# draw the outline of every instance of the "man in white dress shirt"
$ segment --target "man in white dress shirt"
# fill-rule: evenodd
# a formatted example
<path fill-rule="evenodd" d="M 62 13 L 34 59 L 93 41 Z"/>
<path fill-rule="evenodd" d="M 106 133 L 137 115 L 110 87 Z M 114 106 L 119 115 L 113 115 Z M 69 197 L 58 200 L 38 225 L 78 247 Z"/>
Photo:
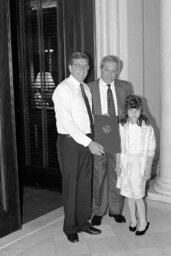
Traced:
<path fill-rule="evenodd" d="M 104 153 L 103 148 L 101 145 L 92 140 L 92 133 L 91 114 L 92 104 L 92 96 L 89 87 L 83 82 L 88 73 L 89 67 L 89 58 L 85 53 L 79 52 L 74 52 L 70 57 L 68 65 L 70 73 L 70 76 L 60 83 L 56 88 L 53 94 L 54 107 L 56 119 L 56 123 L 58 135 L 57 146 L 58 157 L 60 168 L 62 175 L 62 186 L 64 210 L 64 215 L 65 213 L 63 230 L 70 242 L 75 242 L 79 241 L 78 232 L 86 232 L 90 234 L 98 234 L 102 232 L 98 229 L 94 228 L 89 221 L 91 219 L 92 211 L 91 201 L 92 201 L 92 153 L 100 156 Z M 89 104 L 87 108 L 82 92 L 83 90 Z M 90 111 L 87 110 L 89 106 Z"/>

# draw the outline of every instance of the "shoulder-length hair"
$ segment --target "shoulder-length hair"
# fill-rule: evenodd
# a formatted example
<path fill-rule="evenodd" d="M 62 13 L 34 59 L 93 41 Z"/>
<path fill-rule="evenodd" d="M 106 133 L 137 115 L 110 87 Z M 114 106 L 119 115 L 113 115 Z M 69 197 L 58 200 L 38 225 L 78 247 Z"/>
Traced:
<path fill-rule="evenodd" d="M 137 125 L 142 126 L 143 120 L 147 126 L 148 124 L 149 126 L 149 121 L 145 114 L 144 113 L 142 102 L 141 98 L 139 96 L 135 95 L 130 95 L 126 97 L 125 102 L 124 113 L 122 119 L 121 117 L 120 123 L 123 125 L 127 123 L 129 118 L 128 115 L 128 110 L 133 108 L 138 109 L 140 109 L 140 115 L 137 121 Z"/>

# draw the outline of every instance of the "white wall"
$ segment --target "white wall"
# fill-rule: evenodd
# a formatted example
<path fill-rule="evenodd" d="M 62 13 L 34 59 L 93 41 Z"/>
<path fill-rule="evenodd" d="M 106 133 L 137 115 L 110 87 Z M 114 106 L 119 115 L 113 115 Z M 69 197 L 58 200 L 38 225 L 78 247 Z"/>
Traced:
<path fill-rule="evenodd" d="M 159 127 L 160 125 L 160 98 L 161 76 L 160 69 L 161 71 L 160 62 L 160 7 L 160 0 L 144 0 L 144 95 L 148 101 L 149 107 Z"/>
<path fill-rule="evenodd" d="M 128 80 L 132 81 L 135 89 L 135 93 L 145 97 L 147 101 L 149 111 L 151 115 L 150 118 L 159 128 L 160 124 L 160 0 L 127 0 L 128 22 Z"/>
<path fill-rule="evenodd" d="M 144 47 L 143 38 L 143 17 L 142 4 L 142 0 L 131 0 L 127 1 L 127 5 L 128 3 L 127 10 L 128 14 L 126 15 L 128 16 L 127 23 L 128 29 L 127 27 L 128 33 L 128 80 L 132 82 L 135 90 L 135 93 L 139 95 L 143 95 L 144 74 L 143 65 L 143 45 Z"/>

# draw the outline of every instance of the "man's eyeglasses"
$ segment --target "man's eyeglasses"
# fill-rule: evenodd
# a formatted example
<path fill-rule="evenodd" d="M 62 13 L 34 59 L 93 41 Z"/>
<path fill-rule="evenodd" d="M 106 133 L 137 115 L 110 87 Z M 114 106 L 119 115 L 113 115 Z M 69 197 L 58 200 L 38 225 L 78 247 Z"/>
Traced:
<path fill-rule="evenodd" d="M 82 69 L 87 71 L 89 69 L 89 65 L 87 64 L 83 65 L 79 64 L 73 64 L 73 67 L 74 65 L 76 69 L 81 70 L 82 70 Z"/>

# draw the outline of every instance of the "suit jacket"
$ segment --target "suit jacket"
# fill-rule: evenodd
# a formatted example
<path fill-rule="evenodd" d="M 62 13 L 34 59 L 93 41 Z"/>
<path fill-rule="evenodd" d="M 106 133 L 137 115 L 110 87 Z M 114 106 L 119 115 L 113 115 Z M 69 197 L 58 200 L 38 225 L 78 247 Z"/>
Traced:
<path fill-rule="evenodd" d="M 133 94 L 133 88 L 131 83 L 127 81 L 116 79 L 115 82 L 115 88 L 117 100 L 118 108 L 118 113 L 119 119 L 122 117 L 125 103 L 125 99 L 128 95 Z M 92 94 L 93 106 L 93 114 L 97 114 L 98 115 L 102 114 L 100 97 L 99 82 L 100 79 L 97 80 L 92 82 L 91 81 L 88 85 L 90 89 Z"/>

